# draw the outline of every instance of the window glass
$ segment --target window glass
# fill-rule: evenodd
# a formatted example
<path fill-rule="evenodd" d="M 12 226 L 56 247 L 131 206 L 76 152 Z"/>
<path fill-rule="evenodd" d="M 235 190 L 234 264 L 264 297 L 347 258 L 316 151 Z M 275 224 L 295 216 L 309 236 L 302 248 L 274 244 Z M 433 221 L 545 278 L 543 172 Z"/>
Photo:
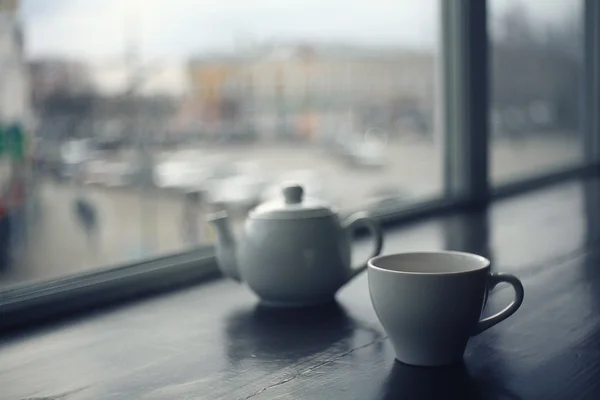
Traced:
<path fill-rule="evenodd" d="M 490 111 L 491 177 L 494 184 L 523 179 L 562 168 L 583 162 L 583 144 L 581 131 L 583 52 L 582 23 L 582 0 L 491 0 L 490 5 L 490 17 L 492 102 Z"/>
<path fill-rule="evenodd" d="M 205 222 L 207 213 L 226 208 L 238 226 L 252 206 L 278 195 L 283 181 L 296 181 L 303 185 L 306 195 L 324 199 L 343 211 L 378 207 L 399 208 L 442 195 L 441 142 L 435 125 L 438 0 L 369 1 L 315 0 L 301 1 L 247 0 L 23 0 L 1 14 L 13 29 L 0 25 L 0 86 L 5 90 L 6 80 L 19 82 L 0 104 L 1 125 L 14 126 L 26 137 L 26 152 L 20 159 L 3 152 L 5 194 L 0 222 L 3 269 L 0 276 L 0 285 L 42 280 L 188 250 L 213 241 L 214 234 Z M 15 204 L 6 199 L 21 195 Z M 6 78 L 8 71 L 19 79 Z"/>

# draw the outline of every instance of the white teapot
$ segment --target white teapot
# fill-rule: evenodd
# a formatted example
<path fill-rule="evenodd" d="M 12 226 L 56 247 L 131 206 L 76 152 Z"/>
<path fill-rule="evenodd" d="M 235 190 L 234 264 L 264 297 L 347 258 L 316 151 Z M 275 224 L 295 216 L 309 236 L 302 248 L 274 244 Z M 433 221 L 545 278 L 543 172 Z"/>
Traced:
<path fill-rule="evenodd" d="M 220 269 L 226 275 L 238 281 L 245 281 L 266 305 L 290 307 L 314 305 L 333 301 L 336 291 L 366 268 L 366 261 L 355 267 L 351 267 L 351 247 L 352 231 L 360 227 L 367 228 L 374 237 L 374 248 L 370 258 L 380 254 L 383 242 L 382 232 L 377 222 L 360 211 L 341 223 L 337 213 L 318 200 L 303 197 L 303 188 L 297 184 L 284 187 L 282 197 L 260 205 L 250 212 L 245 224 L 242 237 L 235 239 L 226 212 L 220 212 L 212 215 L 210 221 L 217 231 L 216 255 Z"/>

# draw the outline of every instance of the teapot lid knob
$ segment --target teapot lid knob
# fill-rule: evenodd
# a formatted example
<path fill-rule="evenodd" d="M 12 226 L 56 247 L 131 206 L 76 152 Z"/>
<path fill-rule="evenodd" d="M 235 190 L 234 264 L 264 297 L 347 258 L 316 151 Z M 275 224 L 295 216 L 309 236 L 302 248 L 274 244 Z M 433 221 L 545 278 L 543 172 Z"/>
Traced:
<path fill-rule="evenodd" d="M 284 182 L 281 186 L 281 194 L 274 199 L 261 204 L 251 211 L 249 216 L 251 219 L 282 220 L 287 220 L 291 221 L 300 219 L 328 217 L 336 214 L 333 209 L 323 202 L 309 196 L 305 196 L 305 188 L 295 180 L 290 182 Z"/>
<path fill-rule="evenodd" d="M 286 204 L 298 204 L 302 202 L 303 195 L 304 191 L 301 185 L 296 184 L 292 184 L 287 186 L 283 188 L 283 194 Z"/>

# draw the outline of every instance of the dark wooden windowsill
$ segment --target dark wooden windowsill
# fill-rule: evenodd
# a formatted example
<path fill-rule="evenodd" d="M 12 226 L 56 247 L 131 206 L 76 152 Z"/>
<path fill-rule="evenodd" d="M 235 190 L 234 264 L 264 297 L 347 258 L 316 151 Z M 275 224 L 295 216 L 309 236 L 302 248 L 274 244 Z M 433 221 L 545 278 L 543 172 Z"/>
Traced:
<path fill-rule="evenodd" d="M 476 252 L 492 258 L 494 269 L 520 275 L 527 291 L 524 305 L 513 317 L 470 341 L 463 364 L 441 369 L 410 368 L 394 361 L 392 350 L 370 304 L 365 274 L 340 290 L 335 305 L 293 312 L 263 308 L 245 286 L 222 279 L 141 300 L 28 330 L 5 333 L 0 340 L 0 383 L 2 398 L 13 399 L 65 397 L 69 399 L 130 398 L 284 399 L 288 398 L 339 399 L 446 398 L 600 398 L 597 378 L 600 362 L 596 350 L 600 344 L 600 271 L 597 267 L 600 260 L 600 185 L 598 181 L 572 182 L 498 202 L 488 211 L 443 216 L 387 231 L 384 252 L 445 248 Z M 503 307 L 511 297 L 510 289 L 493 292 L 486 313 Z M 364 254 L 368 244 L 360 242 L 355 252 Z"/>

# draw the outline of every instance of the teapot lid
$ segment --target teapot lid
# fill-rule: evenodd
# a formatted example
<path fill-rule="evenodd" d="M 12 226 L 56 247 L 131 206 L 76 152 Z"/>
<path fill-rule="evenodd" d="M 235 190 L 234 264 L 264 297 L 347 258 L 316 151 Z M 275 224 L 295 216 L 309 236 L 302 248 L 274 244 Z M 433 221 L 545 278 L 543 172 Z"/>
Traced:
<path fill-rule="evenodd" d="M 269 219 L 295 219 L 314 218 L 327 216 L 331 216 L 336 214 L 326 203 L 313 198 L 304 197 L 304 191 L 301 185 L 295 184 L 288 184 L 282 188 L 282 197 L 264 203 L 255 208 L 250 214 L 250 218 Z"/>

